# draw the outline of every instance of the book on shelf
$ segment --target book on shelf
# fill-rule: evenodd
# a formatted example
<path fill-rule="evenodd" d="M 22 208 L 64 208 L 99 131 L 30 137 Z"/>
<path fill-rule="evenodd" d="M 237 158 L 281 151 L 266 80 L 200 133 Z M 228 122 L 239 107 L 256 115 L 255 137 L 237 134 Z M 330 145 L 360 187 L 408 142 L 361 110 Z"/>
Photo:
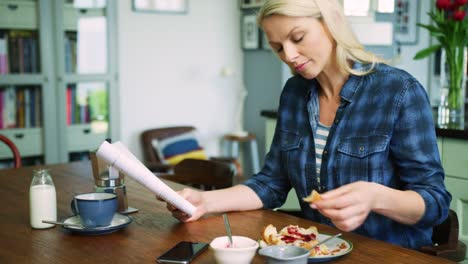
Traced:
<path fill-rule="evenodd" d="M 16 119 L 16 124 L 18 128 L 24 128 L 25 126 L 25 111 L 24 94 L 24 90 L 22 89 L 18 89 L 16 92 L 16 100 L 17 98 L 16 109 L 17 113 L 16 115 L 17 121 Z"/>
<path fill-rule="evenodd" d="M 8 86 L 2 91 L 4 91 L 3 102 L 3 116 L 4 128 L 15 128 L 16 126 L 16 92 L 14 87 L 12 86 Z"/>
<path fill-rule="evenodd" d="M 36 91 L 40 89 L 31 88 L 30 92 L 28 92 L 28 96 L 27 101 L 28 101 L 27 106 L 27 110 L 26 112 L 28 117 L 27 118 L 29 123 L 29 127 L 35 127 L 36 125 L 35 105 L 36 103 L 35 96 L 36 98 Z"/>
<path fill-rule="evenodd" d="M 18 44 L 17 50 L 18 48 L 18 72 L 22 73 L 26 72 L 25 69 L 25 53 L 24 44 L 23 46 L 24 39 L 22 38 L 18 38 L 17 41 L 17 46 Z"/>
<path fill-rule="evenodd" d="M 11 128 L 22 128 L 41 127 L 41 92 L 40 87 L 35 86 L 31 87 L 19 87 L 9 86 L 4 88 L 0 88 L 0 112 L 1 116 L 0 121 L 0 129 Z"/>
<path fill-rule="evenodd" d="M 72 113 L 74 122 L 72 123 L 77 124 L 81 123 L 80 122 L 80 115 L 79 106 L 78 99 L 79 101 L 78 94 L 78 89 L 75 84 L 73 91 L 73 111 Z"/>
<path fill-rule="evenodd" d="M 87 94 L 86 90 L 82 89 L 79 86 L 72 84 L 67 86 L 67 92 L 66 90 L 67 98 L 66 105 L 67 123 L 68 125 L 77 124 L 81 124 L 90 123 L 87 117 L 88 109 L 87 111 L 88 106 L 87 101 Z"/>
<path fill-rule="evenodd" d="M 30 67 L 31 73 L 38 73 L 39 71 L 39 63 L 38 65 L 39 59 L 38 42 L 37 38 L 30 38 L 28 42 L 30 47 Z"/>
<path fill-rule="evenodd" d="M 28 73 L 32 73 L 32 58 L 31 60 L 32 53 L 32 49 L 31 42 L 32 38 L 22 38 L 24 39 L 20 39 L 20 43 L 22 43 L 23 59 L 23 72 Z"/>
<path fill-rule="evenodd" d="M 69 88 L 71 93 L 71 97 L 70 102 L 71 103 L 70 108 L 70 116 L 71 124 L 75 124 L 76 122 L 75 107 L 76 109 L 76 86 L 74 85 L 70 85 Z"/>
<path fill-rule="evenodd" d="M 8 74 L 9 72 L 8 52 L 8 34 L 4 31 L 0 31 L 0 75 Z"/>
<path fill-rule="evenodd" d="M 31 120 L 30 111 L 31 113 L 31 100 L 30 102 L 31 89 L 24 89 L 24 126 L 22 127 L 28 128 L 32 127 Z"/>
<path fill-rule="evenodd" d="M 10 68 L 10 73 L 18 73 L 20 72 L 19 67 L 19 54 L 18 39 L 14 37 L 9 36 L 8 41 L 8 56 Z"/>
<path fill-rule="evenodd" d="M 88 117 L 89 112 L 88 107 L 89 109 L 88 102 L 88 96 L 89 98 L 88 91 L 86 85 L 77 84 L 77 90 L 76 99 L 77 97 L 76 104 L 77 102 L 76 108 L 77 118 L 77 122 L 81 124 L 89 123 L 89 115 Z"/>
<path fill-rule="evenodd" d="M 42 98 L 41 89 L 38 87 L 37 86 L 34 90 L 34 107 L 32 110 L 34 114 L 34 121 L 35 119 L 34 126 L 37 127 L 41 127 L 42 125 Z"/>
<path fill-rule="evenodd" d="M 9 30 L 7 36 L 7 53 L 9 69 L 9 73 L 35 73 L 39 72 L 38 63 L 38 47 L 37 34 L 35 31 L 21 30 Z"/>
<path fill-rule="evenodd" d="M 65 59 L 65 71 L 66 73 L 70 73 L 72 72 L 71 57 L 71 46 L 70 39 L 65 35 L 64 43 L 65 47 L 65 55 L 64 53 Z"/>
<path fill-rule="evenodd" d="M 71 73 L 76 72 L 76 68 L 77 40 L 77 33 L 75 32 L 65 32 L 64 38 L 65 48 L 65 70 L 67 73 Z"/>
<path fill-rule="evenodd" d="M 72 111 L 72 90 L 70 86 L 68 86 L 66 92 L 66 121 L 67 125 L 71 125 L 72 123 L 71 113 Z"/>
<path fill-rule="evenodd" d="M 3 129 L 4 128 L 3 115 L 3 108 L 4 98 L 3 100 L 4 93 L 3 89 L 0 89 L 0 129 Z"/>
<path fill-rule="evenodd" d="M 23 88 L 24 96 L 24 128 L 38 127 L 42 126 L 41 125 L 41 106 L 42 108 L 41 101 L 41 89 L 35 85 L 31 87 L 27 87 Z"/>

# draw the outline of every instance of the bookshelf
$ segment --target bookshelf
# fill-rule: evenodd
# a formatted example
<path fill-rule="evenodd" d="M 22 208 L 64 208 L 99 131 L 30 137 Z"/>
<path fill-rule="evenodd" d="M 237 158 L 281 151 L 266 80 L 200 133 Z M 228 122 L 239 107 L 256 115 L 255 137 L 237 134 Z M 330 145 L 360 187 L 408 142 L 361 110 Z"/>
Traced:
<path fill-rule="evenodd" d="M 103 0 L 87 1 L 53 0 L 0 0 L 0 133 L 6 135 L 15 142 L 26 162 L 34 164 L 66 162 L 87 157 L 88 151 L 95 148 L 107 137 L 118 138 L 119 119 L 114 113 L 118 113 L 116 25 L 116 2 Z M 0 163 L 12 155 L 0 145 Z"/>

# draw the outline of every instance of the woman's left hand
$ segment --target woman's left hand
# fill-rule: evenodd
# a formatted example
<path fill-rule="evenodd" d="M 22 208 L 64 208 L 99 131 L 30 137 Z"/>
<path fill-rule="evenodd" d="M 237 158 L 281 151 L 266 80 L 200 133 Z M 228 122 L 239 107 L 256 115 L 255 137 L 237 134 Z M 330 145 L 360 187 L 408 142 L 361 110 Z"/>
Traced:
<path fill-rule="evenodd" d="M 330 219 L 337 228 L 346 232 L 352 231 L 359 227 L 366 219 L 371 210 L 373 209 L 376 201 L 376 196 L 378 185 L 371 182 L 364 182 L 360 181 L 349 184 L 322 194 L 321 193 L 322 200 L 312 203 L 311 207 L 318 210 L 322 214 Z"/>

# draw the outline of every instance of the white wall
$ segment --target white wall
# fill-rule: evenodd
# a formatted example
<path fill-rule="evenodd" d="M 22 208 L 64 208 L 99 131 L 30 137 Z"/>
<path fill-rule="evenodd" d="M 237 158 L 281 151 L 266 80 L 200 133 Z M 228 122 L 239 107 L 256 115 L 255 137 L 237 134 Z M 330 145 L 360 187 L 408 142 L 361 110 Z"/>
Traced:
<path fill-rule="evenodd" d="M 242 52 L 240 46 L 240 12 L 237 1 L 201 0 L 190 0 L 188 13 L 184 15 L 174 15 L 155 13 L 132 12 L 131 0 L 119 1 L 118 9 L 120 112 L 121 139 L 137 157 L 141 158 L 140 135 L 143 130 L 152 128 L 176 125 L 192 125 L 198 128 L 201 140 L 210 155 L 219 154 L 219 140 L 224 133 L 234 130 L 234 123 L 237 104 L 236 93 L 241 89 L 242 75 Z M 221 73 L 225 66 L 232 70 L 232 75 L 224 77 Z"/>

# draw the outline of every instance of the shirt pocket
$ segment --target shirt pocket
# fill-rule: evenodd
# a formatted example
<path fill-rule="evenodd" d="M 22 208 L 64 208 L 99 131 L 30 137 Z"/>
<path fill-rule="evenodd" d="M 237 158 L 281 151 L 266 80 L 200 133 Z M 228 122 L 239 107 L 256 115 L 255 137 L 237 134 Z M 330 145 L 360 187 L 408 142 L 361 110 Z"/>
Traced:
<path fill-rule="evenodd" d="M 344 138 L 340 140 L 337 149 L 337 156 L 334 165 L 336 172 L 337 178 L 336 180 L 342 185 L 357 181 L 365 181 L 383 183 L 383 167 L 388 155 L 388 136 L 384 135 L 370 135 L 368 136 L 363 136 Z"/>
<path fill-rule="evenodd" d="M 300 169 L 301 165 L 299 164 L 300 158 L 302 152 L 300 146 L 301 146 L 302 136 L 296 133 L 287 131 L 281 131 L 281 139 L 280 143 L 281 157 L 281 162 L 288 174 L 288 176 L 292 182 L 300 175 Z"/>

